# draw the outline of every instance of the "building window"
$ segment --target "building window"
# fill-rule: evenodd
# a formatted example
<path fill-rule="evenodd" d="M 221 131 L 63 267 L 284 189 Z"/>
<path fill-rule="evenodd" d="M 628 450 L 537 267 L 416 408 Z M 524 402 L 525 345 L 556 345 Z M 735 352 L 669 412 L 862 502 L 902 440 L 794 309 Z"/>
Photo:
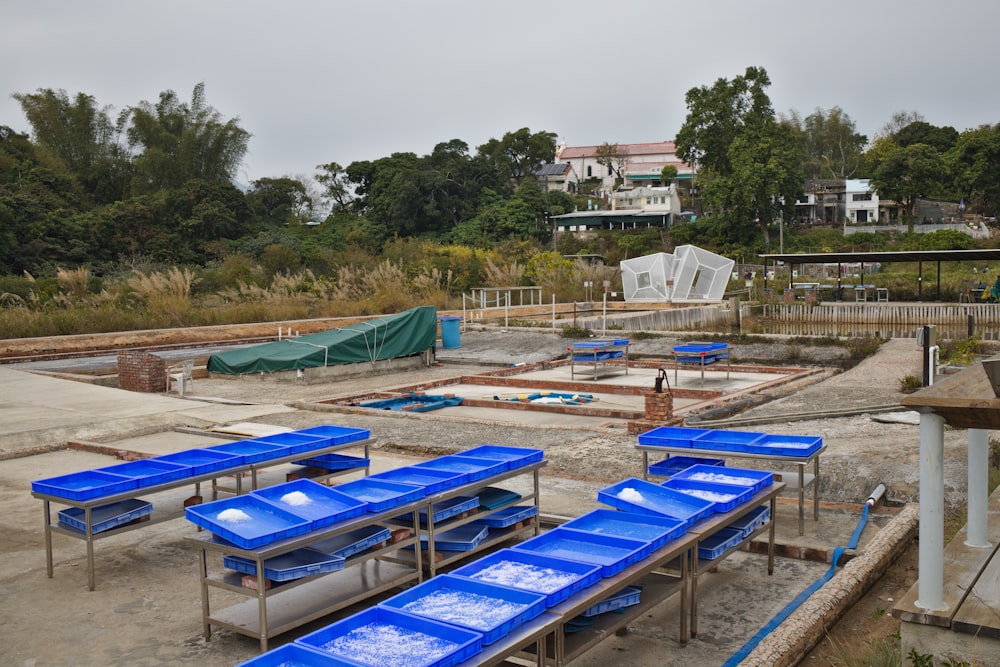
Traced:
<path fill-rule="evenodd" d="M 612 176 L 613 175 L 613 171 L 610 165 L 608 167 L 608 176 Z"/>
<path fill-rule="evenodd" d="M 589 178 L 593 176 L 592 171 L 592 167 L 593 166 L 589 165 L 587 167 L 587 177 Z"/>
<path fill-rule="evenodd" d="M 862 194 L 853 194 L 852 199 L 854 201 L 872 201 L 872 193 L 864 193 Z"/>

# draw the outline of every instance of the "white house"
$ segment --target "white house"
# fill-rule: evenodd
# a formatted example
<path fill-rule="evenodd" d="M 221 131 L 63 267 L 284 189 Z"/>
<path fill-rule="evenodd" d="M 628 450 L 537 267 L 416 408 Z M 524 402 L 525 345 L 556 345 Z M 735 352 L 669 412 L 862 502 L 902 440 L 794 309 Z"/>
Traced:
<path fill-rule="evenodd" d="M 877 192 L 872 189 L 868 179 L 846 179 L 845 184 L 845 201 L 846 217 L 850 223 L 868 223 L 877 222 L 879 217 L 879 198 Z"/>
<path fill-rule="evenodd" d="M 648 187 L 638 187 L 628 190 L 620 190 L 611 194 L 611 207 L 613 211 L 622 211 L 633 210 L 645 212 L 667 213 L 680 214 L 681 207 L 676 185 L 672 184 L 668 186 Z"/>
<path fill-rule="evenodd" d="M 661 142 L 629 144 L 616 144 L 623 161 L 623 187 L 630 188 L 641 186 L 663 186 L 661 173 L 664 166 L 671 165 L 678 169 L 677 181 L 691 181 L 694 171 L 691 166 L 677 159 L 674 142 Z M 581 181 L 596 178 L 601 180 L 601 189 L 606 193 L 610 193 L 615 187 L 615 167 L 602 165 L 598 162 L 597 157 L 600 146 L 571 146 L 561 143 L 556 148 L 555 161 L 570 164 Z"/>

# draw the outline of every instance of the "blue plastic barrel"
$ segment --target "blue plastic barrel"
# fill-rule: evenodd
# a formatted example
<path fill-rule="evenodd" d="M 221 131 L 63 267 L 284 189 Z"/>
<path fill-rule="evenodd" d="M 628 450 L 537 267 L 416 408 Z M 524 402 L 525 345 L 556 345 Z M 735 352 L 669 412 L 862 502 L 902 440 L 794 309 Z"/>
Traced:
<path fill-rule="evenodd" d="M 440 322 L 441 330 L 442 347 L 445 349 L 452 349 L 459 348 L 461 344 L 460 337 L 460 324 L 461 318 L 458 316 L 440 316 L 436 319 Z"/>

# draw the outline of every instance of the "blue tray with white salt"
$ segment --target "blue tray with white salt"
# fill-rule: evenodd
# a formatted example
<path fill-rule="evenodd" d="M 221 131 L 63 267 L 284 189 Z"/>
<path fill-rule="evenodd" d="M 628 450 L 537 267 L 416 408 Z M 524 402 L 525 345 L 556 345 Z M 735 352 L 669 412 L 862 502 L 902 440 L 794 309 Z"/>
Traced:
<path fill-rule="evenodd" d="M 754 493 L 752 487 L 738 486 L 708 482 L 702 482 L 684 478 L 680 479 L 675 477 L 664 482 L 660 486 L 703 500 L 713 502 L 713 510 L 717 513 L 725 513 L 750 500 Z"/>
<path fill-rule="evenodd" d="M 598 501 L 621 510 L 641 514 L 672 517 L 687 522 L 688 526 L 709 516 L 714 512 L 714 503 L 675 491 L 641 479 L 629 478 L 598 491 Z"/>
<path fill-rule="evenodd" d="M 137 484 L 137 488 L 144 488 L 180 479 L 191 475 L 190 467 L 183 465 L 150 459 L 141 459 L 98 469 L 96 471 L 133 478 Z"/>
<path fill-rule="evenodd" d="M 288 448 L 280 445 L 257 442 L 252 440 L 244 440 L 205 447 L 205 449 L 231 454 L 240 457 L 240 465 L 257 463 L 267 460 L 279 458 L 290 454 Z"/>
<path fill-rule="evenodd" d="M 659 549 L 667 542 L 681 536 L 686 530 L 689 523 L 683 520 L 665 516 L 645 515 L 606 509 L 597 509 L 572 520 L 562 525 L 567 528 L 640 540 L 650 542 L 652 551 Z"/>
<path fill-rule="evenodd" d="M 736 453 L 749 452 L 749 448 L 763 437 L 764 433 L 754 432 L 723 430 L 711 430 L 691 440 L 691 448 L 718 451 L 727 451 Z"/>
<path fill-rule="evenodd" d="M 507 470 L 525 466 L 535 462 L 541 461 L 544 455 L 544 451 L 540 449 L 535 449 L 485 444 L 454 454 L 458 456 L 462 456 L 503 461 Z"/>
<path fill-rule="evenodd" d="M 268 501 L 284 509 L 311 520 L 310 530 L 315 530 L 351 519 L 366 513 L 368 503 L 316 482 L 308 479 L 300 479 L 293 481 L 252 491 L 251 494 Z"/>
<path fill-rule="evenodd" d="M 332 555 L 309 548 L 295 550 L 263 561 L 263 574 L 266 579 L 276 582 L 285 582 L 319 574 L 323 574 L 344 569 L 344 558 Z M 224 567 L 246 574 L 257 575 L 256 562 L 250 559 L 231 555 L 224 555 L 223 560 Z"/>
<path fill-rule="evenodd" d="M 673 479 L 687 479 L 697 481 L 751 487 L 755 493 L 771 485 L 774 480 L 774 472 L 751 469 L 711 466 L 713 465 L 696 465 L 674 474 Z"/>
<path fill-rule="evenodd" d="M 545 594 L 547 607 L 552 607 L 579 591 L 592 585 L 601 579 L 601 565 L 559 558 L 538 553 L 507 548 L 499 550 L 452 571 L 452 575 L 507 587 Z"/>
<path fill-rule="evenodd" d="M 484 645 L 491 644 L 508 634 L 515 628 L 541 614 L 546 609 L 546 595 L 460 577 L 444 574 L 435 577 L 381 602 L 379 606 L 395 609 L 426 618 L 482 633 Z"/>
<path fill-rule="evenodd" d="M 422 486 L 426 495 L 430 495 L 464 484 L 467 479 L 466 475 L 460 472 L 427 468 L 420 468 L 413 466 L 402 467 L 370 475 L 369 478 Z"/>
<path fill-rule="evenodd" d="M 370 548 L 388 541 L 392 535 L 390 529 L 380 526 L 372 525 L 363 527 L 313 543 L 310 547 L 316 550 L 346 559 Z"/>
<path fill-rule="evenodd" d="M 415 485 L 378 479 L 370 476 L 335 486 L 338 491 L 351 497 L 368 503 L 367 511 L 379 513 L 422 498 L 425 494 L 424 487 Z"/>
<path fill-rule="evenodd" d="M 427 468 L 464 474 L 465 479 L 462 483 L 477 481 L 502 473 L 506 470 L 506 461 L 465 456 L 449 455 L 435 458 L 413 465 L 417 468 Z"/>
<path fill-rule="evenodd" d="M 708 466 L 713 467 L 720 466 L 725 466 L 725 459 L 719 459 L 688 456 L 671 456 L 648 466 L 648 474 L 656 476 L 663 476 L 668 477 L 673 476 L 693 466 Z"/>
<path fill-rule="evenodd" d="M 374 606 L 294 640 L 295 644 L 323 651 L 341 661 L 341 665 L 357 665 L 405 667 L 450 667 L 473 657 L 482 651 L 484 637 L 481 633 L 381 606 Z"/>
<path fill-rule="evenodd" d="M 253 549 L 308 532 L 312 524 L 310 520 L 251 494 L 247 494 L 185 508 L 185 515 L 188 520 L 230 543 L 243 549 Z"/>
<path fill-rule="evenodd" d="M 513 549 L 538 553 L 554 557 L 600 565 L 602 577 L 611 577 L 630 565 L 648 556 L 652 550 L 650 542 L 571 529 L 564 527 L 559 527 L 512 546 Z"/>
<path fill-rule="evenodd" d="M 805 457 L 811 456 L 822 447 L 822 438 L 818 436 L 788 435 L 782 434 L 765 434 L 760 439 L 756 440 L 746 448 L 749 453 L 761 454 L 774 456 Z"/>

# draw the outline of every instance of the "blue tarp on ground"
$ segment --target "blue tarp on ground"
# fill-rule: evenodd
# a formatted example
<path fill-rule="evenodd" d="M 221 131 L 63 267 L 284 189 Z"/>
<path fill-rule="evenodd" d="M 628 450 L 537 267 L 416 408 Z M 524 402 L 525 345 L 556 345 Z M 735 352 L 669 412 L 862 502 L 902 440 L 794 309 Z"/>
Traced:
<path fill-rule="evenodd" d="M 383 360 L 418 354 L 434 346 L 437 332 L 436 308 L 432 306 L 421 306 L 393 315 L 332 330 L 211 355 L 207 365 L 207 371 L 234 375 L 264 372 L 273 372 Z"/>

